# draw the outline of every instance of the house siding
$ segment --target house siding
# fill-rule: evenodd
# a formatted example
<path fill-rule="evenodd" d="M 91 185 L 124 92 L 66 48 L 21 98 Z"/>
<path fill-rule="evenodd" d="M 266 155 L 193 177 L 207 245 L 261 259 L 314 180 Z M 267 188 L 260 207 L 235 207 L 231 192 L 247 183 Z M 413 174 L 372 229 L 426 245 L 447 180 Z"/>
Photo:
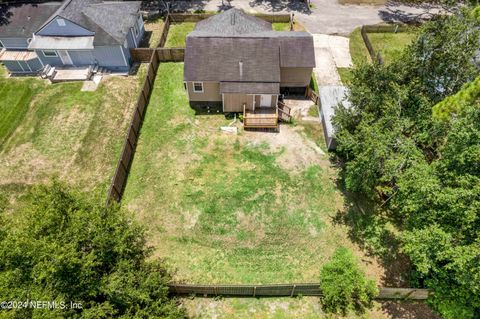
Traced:
<path fill-rule="evenodd" d="M 0 38 L 0 40 L 6 49 L 26 49 L 28 46 L 28 38 Z"/>
<path fill-rule="evenodd" d="M 57 54 L 57 57 L 45 57 L 42 50 L 35 50 L 35 51 L 37 55 L 44 65 L 48 64 L 54 66 L 56 66 L 63 65 L 63 64 L 59 56 Z"/>
<path fill-rule="evenodd" d="M 105 46 L 101 47 L 96 47 L 93 51 L 93 55 L 96 60 L 100 66 L 106 67 L 112 70 L 117 71 L 121 71 L 128 70 L 130 66 L 126 65 L 122 51 L 128 53 L 122 46 L 116 46 L 110 47 Z M 124 56 L 128 63 L 129 56 Z"/>
<path fill-rule="evenodd" d="M 43 66 L 42 65 L 38 59 L 32 59 L 34 60 L 26 61 L 4 61 L 2 62 L 10 73 L 35 73 L 40 70 L 41 70 Z"/>
<path fill-rule="evenodd" d="M 243 112 L 243 105 L 246 104 L 246 108 L 252 110 L 253 108 L 253 96 L 251 95 L 246 94 L 242 93 L 226 93 L 225 95 L 224 93 L 223 104 L 223 111 L 226 112 Z"/>
<path fill-rule="evenodd" d="M 16 61 L 5 61 L 1 63 L 3 63 L 10 73 L 24 73 L 23 69 L 20 66 Z"/>
<path fill-rule="evenodd" d="M 305 87 L 309 85 L 311 77 L 312 72 L 313 68 L 280 68 L 280 87 Z"/>
<path fill-rule="evenodd" d="M 203 82 L 204 93 L 197 93 L 193 92 L 193 82 L 187 82 L 188 95 L 191 102 L 192 101 L 206 101 L 204 102 L 213 101 L 222 101 L 222 97 L 220 93 L 220 83 L 218 82 Z"/>
<path fill-rule="evenodd" d="M 94 35 L 94 33 L 68 20 L 64 19 L 65 26 L 60 26 L 57 21 L 60 17 L 56 17 L 46 25 L 39 31 L 36 34 L 43 36 L 90 36 Z"/>
<path fill-rule="evenodd" d="M 72 59 L 73 65 L 78 66 L 87 65 L 91 65 L 95 63 L 95 59 L 92 53 L 92 50 L 69 50 L 68 53 L 69 54 L 71 59 Z"/>

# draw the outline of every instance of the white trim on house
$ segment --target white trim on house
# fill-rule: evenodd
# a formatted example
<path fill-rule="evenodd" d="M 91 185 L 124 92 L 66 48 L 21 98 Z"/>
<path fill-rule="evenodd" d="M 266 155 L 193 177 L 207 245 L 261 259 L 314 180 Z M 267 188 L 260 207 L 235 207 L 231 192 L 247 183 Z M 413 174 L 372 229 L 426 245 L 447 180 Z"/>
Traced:
<path fill-rule="evenodd" d="M 58 55 L 56 51 L 54 50 L 41 50 L 44 57 L 49 58 L 54 57 L 58 57 Z M 46 52 L 51 52 L 55 54 L 53 55 L 46 55 Z"/>
<path fill-rule="evenodd" d="M 137 33 L 137 36 L 135 36 L 133 31 L 132 30 L 134 28 L 131 28 L 131 34 L 132 36 L 135 48 L 139 47 L 138 46 L 137 39 L 135 38 L 139 35 Z"/>
<path fill-rule="evenodd" d="M 61 60 L 64 65 L 73 65 L 73 62 L 67 50 L 57 50 L 56 54 L 57 53 Z"/>
<path fill-rule="evenodd" d="M 204 93 L 204 87 L 203 82 L 195 81 L 193 83 L 193 92 L 196 93 Z M 200 84 L 201 86 L 201 90 L 196 90 L 195 85 L 196 84 Z"/>
<path fill-rule="evenodd" d="M 127 66 L 129 66 L 124 53 L 122 46 L 120 46 L 120 49 L 122 54 L 123 60 L 124 58 L 125 66 L 129 67 Z"/>
<path fill-rule="evenodd" d="M 224 113 L 224 93 L 222 93 L 222 113 Z"/>

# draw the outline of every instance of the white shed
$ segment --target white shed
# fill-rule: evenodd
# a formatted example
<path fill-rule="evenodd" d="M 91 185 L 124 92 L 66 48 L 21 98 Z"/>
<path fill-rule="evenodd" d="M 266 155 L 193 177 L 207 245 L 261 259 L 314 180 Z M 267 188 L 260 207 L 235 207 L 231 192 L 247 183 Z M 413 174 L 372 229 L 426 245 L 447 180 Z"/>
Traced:
<path fill-rule="evenodd" d="M 322 122 L 325 140 L 327 145 L 328 150 L 335 150 L 336 146 L 336 143 L 334 138 L 335 134 L 334 129 L 332 123 L 332 116 L 334 115 L 335 107 L 341 103 L 346 107 L 349 108 L 351 105 L 348 99 L 348 89 L 343 86 L 324 86 L 319 88 L 320 104 L 320 114 Z"/>

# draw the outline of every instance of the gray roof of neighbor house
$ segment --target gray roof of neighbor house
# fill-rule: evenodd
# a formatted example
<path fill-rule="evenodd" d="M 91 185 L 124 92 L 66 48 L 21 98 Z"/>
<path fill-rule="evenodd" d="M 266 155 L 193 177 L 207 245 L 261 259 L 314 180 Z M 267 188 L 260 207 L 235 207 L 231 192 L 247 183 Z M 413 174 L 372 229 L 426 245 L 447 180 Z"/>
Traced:
<path fill-rule="evenodd" d="M 44 23 L 42 27 L 46 25 L 57 16 L 64 18 L 86 29 L 95 33 L 94 41 L 94 45 L 98 46 L 105 45 L 119 45 L 123 44 L 130 29 L 138 19 L 141 1 L 112 1 L 106 2 L 99 0 L 66 0 L 60 8 Z M 62 34 L 54 34 L 58 37 Z"/>
<path fill-rule="evenodd" d="M 249 15 L 238 9 L 233 8 L 222 13 L 200 21 L 195 25 L 195 31 L 201 32 L 210 35 L 218 34 L 224 36 L 233 36 L 272 30 L 271 24 L 261 19 Z"/>
<path fill-rule="evenodd" d="M 59 8 L 61 3 L 53 3 L 30 4 L 4 4 L 0 5 L 0 12 L 2 12 L 2 16 L 0 16 L 0 38 L 31 38 L 33 33 L 38 30 L 49 17 Z"/>
<path fill-rule="evenodd" d="M 231 9 L 220 14 L 199 22 L 193 32 L 189 33 L 186 39 L 186 47 L 184 71 L 184 81 L 213 81 L 260 82 L 280 82 L 280 67 L 303 67 L 310 68 L 315 66 L 315 59 L 313 38 L 309 32 L 284 32 L 272 31 L 270 23 L 249 15 L 238 9 Z"/>

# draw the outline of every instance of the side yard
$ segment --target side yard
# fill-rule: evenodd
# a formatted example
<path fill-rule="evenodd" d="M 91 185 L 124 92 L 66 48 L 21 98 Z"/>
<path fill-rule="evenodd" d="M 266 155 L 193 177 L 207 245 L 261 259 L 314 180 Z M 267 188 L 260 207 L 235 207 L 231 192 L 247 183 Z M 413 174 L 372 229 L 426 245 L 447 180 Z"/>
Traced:
<path fill-rule="evenodd" d="M 16 190 L 21 191 L 23 187 L 44 182 L 55 176 L 84 189 L 106 191 L 118 157 L 126 130 L 140 86 L 140 80 L 144 75 L 146 68 L 142 67 L 137 76 L 121 77 L 110 76 L 104 79 L 95 92 L 81 92 L 82 83 L 62 83 L 53 85 L 45 81 L 33 78 L 0 78 L 0 93 L 2 97 L 0 101 L 0 163 L 0 190 L 14 195 Z"/>
<path fill-rule="evenodd" d="M 380 53 L 386 66 L 400 56 L 405 48 L 415 39 L 417 30 L 414 26 L 407 31 L 394 33 L 392 32 L 369 32 L 368 36 L 375 51 Z M 358 66 L 364 63 L 369 63 L 372 61 L 361 34 L 361 28 L 357 28 L 349 35 L 350 43 L 350 52 L 354 66 Z M 347 83 L 351 80 L 352 74 L 352 68 L 337 68 L 343 83 Z"/>
<path fill-rule="evenodd" d="M 150 241 L 157 257 L 165 258 L 166 262 L 176 270 L 175 279 L 196 283 L 261 283 L 307 281 L 317 281 L 320 267 L 340 244 L 352 248 L 365 262 L 364 267 L 369 274 L 380 280 L 382 270 L 375 260 L 365 256 L 348 238 L 346 228 L 331 221 L 337 212 L 343 209 L 343 198 L 335 183 L 336 171 L 331 167 L 327 157 L 309 136 L 318 136 L 319 130 L 308 130 L 300 123 L 295 126 L 283 125 L 279 134 L 251 132 L 241 132 L 238 136 L 220 132 L 219 127 L 231 123 L 222 115 L 196 116 L 189 106 L 186 94 L 182 86 L 183 63 L 162 63 L 160 67 L 142 130 L 123 200 L 123 204 L 136 213 L 149 229 Z"/>

